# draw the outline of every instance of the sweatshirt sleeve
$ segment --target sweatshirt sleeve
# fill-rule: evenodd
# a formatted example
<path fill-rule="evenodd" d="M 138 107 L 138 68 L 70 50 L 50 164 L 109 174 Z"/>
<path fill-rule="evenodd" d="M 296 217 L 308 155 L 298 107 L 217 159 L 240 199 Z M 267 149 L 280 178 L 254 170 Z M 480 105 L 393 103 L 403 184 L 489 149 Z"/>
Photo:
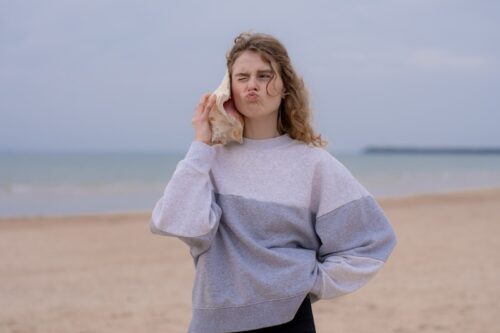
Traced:
<path fill-rule="evenodd" d="M 319 166 L 318 174 L 316 178 L 317 194 L 317 212 L 315 222 L 315 229 L 321 243 L 317 254 L 318 258 L 316 270 L 317 277 L 310 293 L 312 302 L 322 299 L 332 298 L 352 292 L 366 284 L 381 268 L 388 258 L 396 244 L 396 236 L 389 222 L 381 208 L 373 197 L 352 175 L 344 166 L 330 155 L 327 161 Z"/>
<path fill-rule="evenodd" d="M 157 202 L 153 210 L 150 225 L 151 232 L 157 234 L 177 237 L 189 245 L 193 258 L 197 257 L 208 249 L 217 230 L 221 214 L 221 208 L 217 205 L 209 173 L 212 164 L 215 158 L 215 149 L 207 144 L 195 140 L 191 145 L 184 159 L 179 162 L 173 175 L 166 187 L 162 196 Z"/>

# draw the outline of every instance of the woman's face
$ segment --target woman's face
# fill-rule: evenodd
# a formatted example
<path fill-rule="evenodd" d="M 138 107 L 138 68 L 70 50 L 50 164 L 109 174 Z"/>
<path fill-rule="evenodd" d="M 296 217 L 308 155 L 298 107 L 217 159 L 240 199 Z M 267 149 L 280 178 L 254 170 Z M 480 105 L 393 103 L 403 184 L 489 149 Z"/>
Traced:
<path fill-rule="evenodd" d="M 264 61 L 259 53 L 251 51 L 244 51 L 235 61 L 232 68 L 231 87 L 231 93 L 236 109 L 246 118 L 272 118 L 276 117 L 280 106 L 283 89 L 283 83 L 279 73 L 278 65 L 272 60 L 272 64 L 275 73 L 273 79 L 273 71 L 270 65 Z"/>

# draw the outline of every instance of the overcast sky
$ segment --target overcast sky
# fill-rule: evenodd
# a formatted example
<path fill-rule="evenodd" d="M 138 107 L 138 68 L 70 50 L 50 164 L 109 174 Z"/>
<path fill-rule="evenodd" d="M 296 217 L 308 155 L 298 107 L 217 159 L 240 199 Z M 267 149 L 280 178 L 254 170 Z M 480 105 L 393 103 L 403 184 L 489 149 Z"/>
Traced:
<path fill-rule="evenodd" d="M 217 88 L 225 71 L 225 55 L 239 32 L 250 30 L 272 34 L 284 43 L 295 67 L 310 91 L 316 129 L 330 142 L 329 149 L 333 151 L 352 151 L 371 145 L 458 146 L 500 146 L 500 1 L 399 0 L 395 1 L 132 1 L 116 0 L 46 1 L 0 0 L 0 150 L 59 151 L 97 150 L 101 151 L 186 150 L 193 137 L 191 117 L 201 95 Z"/>

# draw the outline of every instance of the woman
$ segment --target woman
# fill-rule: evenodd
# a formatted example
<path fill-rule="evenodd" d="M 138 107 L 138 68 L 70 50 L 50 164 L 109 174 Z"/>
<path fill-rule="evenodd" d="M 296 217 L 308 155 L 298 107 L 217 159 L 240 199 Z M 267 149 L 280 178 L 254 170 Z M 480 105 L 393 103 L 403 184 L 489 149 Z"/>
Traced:
<path fill-rule="evenodd" d="M 310 127 L 310 112 L 306 91 L 302 81 L 295 72 L 285 49 L 279 41 L 270 35 L 242 33 L 226 57 L 231 83 L 231 101 L 225 104 L 229 113 L 239 112 L 244 118 L 244 144 L 212 145 L 208 114 L 216 98 L 209 94 L 203 96 L 192 119 L 195 137 L 184 159 L 180 162 L 152 214 L 151 229 L 154 233 L 178 237 L 188 244 L 196 267 L 196 273 L 193 291 L 193 309 L 190 332 L 216 333 L 227 332 L 315 332 L 311 303 L 323 298 L 332 298 L 354 291 L 366 283 L 384 264 L 396 243 L 395 235 L 381 208 L 370 194 L 339 161 L 322 148 L 324 142 Z"/>

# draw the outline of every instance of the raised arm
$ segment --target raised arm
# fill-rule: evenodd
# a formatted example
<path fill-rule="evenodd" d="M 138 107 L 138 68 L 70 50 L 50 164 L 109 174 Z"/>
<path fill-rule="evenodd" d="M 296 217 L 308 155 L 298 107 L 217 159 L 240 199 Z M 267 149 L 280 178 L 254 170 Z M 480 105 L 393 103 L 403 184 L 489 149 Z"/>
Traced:
<path fill-rule="evenodd" d="M 215 101 L 214 97 L 205 94 L 200 101 L 192 120 L 195 131 L 195 139 L 192 143 L 184 159 L 179 162 L 173 175 L 166 187 L 163 194 L 154 207 L 150 224 L 151 231 L 156 234 L 178 237 L 189 245 L 191 249 L 191 255 L 195 258 L 208 249 L 217 230 L 221 214 L 221 210 L 216 202 L 209 173 L 215 157 L 215 148 L 208 144 L 210 137 L 210 130 L 208 126 L 208 111 Z"/>

